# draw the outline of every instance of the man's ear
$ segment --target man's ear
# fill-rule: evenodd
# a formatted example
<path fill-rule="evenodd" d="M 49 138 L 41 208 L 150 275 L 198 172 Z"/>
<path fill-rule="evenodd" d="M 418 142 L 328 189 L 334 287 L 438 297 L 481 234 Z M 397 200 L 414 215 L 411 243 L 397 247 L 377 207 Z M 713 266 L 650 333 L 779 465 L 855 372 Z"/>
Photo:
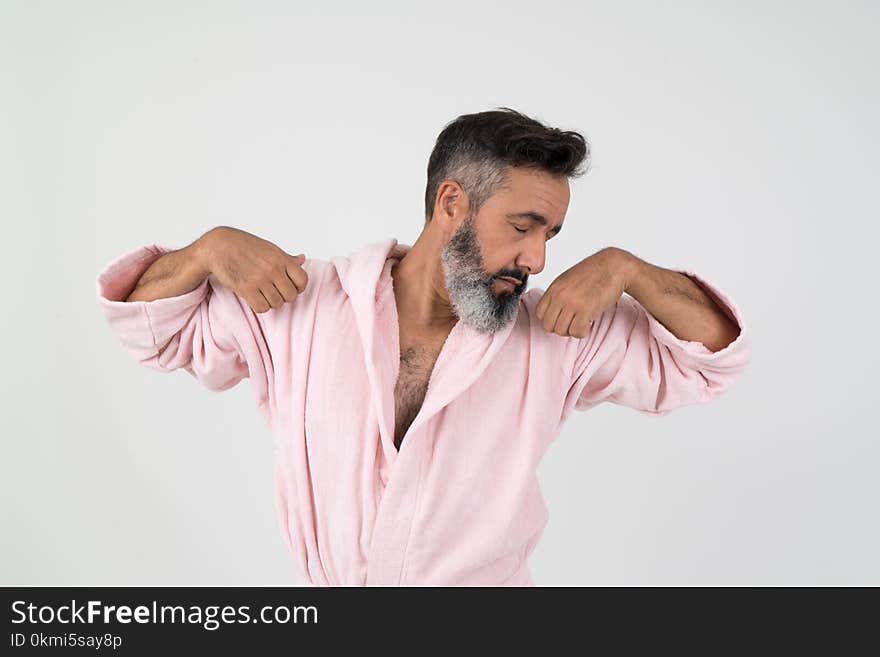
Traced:
<path fill-rule="evenodd" d="M 438 226 L 447 237 L 453 235 L 467 216 L 470 209 L 468 196 L 458 183 L 453 180 L 444 180 L 440 185 L 438 191 L 438 199 L 435 209 L 434 220 L 438 220 Z"/>

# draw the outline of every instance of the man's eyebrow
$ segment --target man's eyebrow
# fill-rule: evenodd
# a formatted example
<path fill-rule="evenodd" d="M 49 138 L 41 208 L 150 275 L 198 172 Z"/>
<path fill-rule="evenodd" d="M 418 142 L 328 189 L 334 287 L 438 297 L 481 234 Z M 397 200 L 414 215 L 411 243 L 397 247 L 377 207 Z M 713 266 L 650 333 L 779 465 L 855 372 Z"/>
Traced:
<path fill-rule="evenodd" d="M 549 224 L 549 222 L 546 217 L 539 213 L 534 211 L 525 211 L 527 212 L 511 213 L 506 214 L 508 218 L 525 218 L 530 219 L 540 224 L 545 226 Z M 554 228 L 551 232 L 554 236 L 560 232 L 562 228 L 561 224 Z"/>

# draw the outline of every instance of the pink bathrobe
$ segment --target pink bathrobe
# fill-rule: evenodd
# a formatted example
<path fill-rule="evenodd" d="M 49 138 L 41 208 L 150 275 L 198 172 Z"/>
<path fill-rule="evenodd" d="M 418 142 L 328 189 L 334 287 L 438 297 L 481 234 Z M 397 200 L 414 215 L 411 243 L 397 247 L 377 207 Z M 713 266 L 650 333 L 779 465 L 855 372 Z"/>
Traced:
<path fill-rule="evenodd" d="M 708 402 L 727 389 L 748 363 L 751 349 L 742 314 L 728 295 L 692 271 L 681 269 L 725 306 L 742 331 L 734 342 L 714 354 L 701 343 L 679 339 L 626 294 L 598 318 L 587 338 L 569 338 L 546 332 L 534 314 L 543 289 L 525 291 L 516 320 L 495 334 L 483 334 L 461 321 L 454 325 L 436 361 L 422 407 L 406 433 L 399 453 L 394 445 L 394 388 L 399 369 L 399 334 L 390 268 L 411 247 L 391 239 L 366 246 L 348 257 L 305 260 L 308 288 L 293 302 L 257 315 L 247 302 L 210 276 L 188 294 L 150 301 L 123 301 L 148 266 L 171 247 L 149 244 L 119 256 L 100 273 L 97 282 L 100 303 L 110 327 L 132 357 L 142 365 L 161 371 L 186 370 L 211 391 L 223 391 L 249 376 L 258 407 L 274 436 L 276 504 L 278 523 L 304 583 L 315 585 L 383 585 L 534 586 L 527 563 L 549 518 L 536 475 L 537 465 L 573 409 L 586 410 L 606 400 L 658 416 L 685 405 Z"/>

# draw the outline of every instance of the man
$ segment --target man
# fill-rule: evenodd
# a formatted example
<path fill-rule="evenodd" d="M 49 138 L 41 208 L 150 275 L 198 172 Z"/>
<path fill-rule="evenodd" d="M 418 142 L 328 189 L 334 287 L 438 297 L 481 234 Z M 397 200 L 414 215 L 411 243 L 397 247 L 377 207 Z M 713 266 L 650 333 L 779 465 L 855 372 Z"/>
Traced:
<path fill-rule="evenodd" d="M 116 258 L 97 278 L 100 301 L 111 328 L 139 363 L 161 371 L 186 370 L 209 389 L 223 391 L 249 376 L 259 408 L 275 436 L 277 512 L 280 529 L 306 583 L 318 585 L 533 585 L 527 563 L 548 518 L 536 476 L 538 461 L 573 409 L 585 410 L 607 400 L 659 416 L 684 405 L 709 401 L 729 387 L 751 358 L 742 314 L 728 295 L 692 271 L 662 269 L 618 248 L 606 247 L 569 268 L 545 290 L 526 290 L 528 278 L 545 268 L 545 244 L 561 230 L 569 201 L 568 178 L 581 175 L 590 151 L 581 134 L 550 128 L 512 109 L 500 109 L 458 117 L 442 130 L 429 161 L 424 228 L 412 247 L 391 238 L 329 261 L 292 256 L 259 237 L 228 227 L 216 227 L 180 251 L 152 243 Z"/>

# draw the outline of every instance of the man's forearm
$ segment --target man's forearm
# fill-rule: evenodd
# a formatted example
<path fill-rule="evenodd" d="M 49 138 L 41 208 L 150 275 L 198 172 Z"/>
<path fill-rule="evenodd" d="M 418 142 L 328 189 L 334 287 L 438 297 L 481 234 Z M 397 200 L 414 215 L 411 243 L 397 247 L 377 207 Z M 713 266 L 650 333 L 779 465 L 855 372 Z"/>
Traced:
<path fill-rule="evenodd" d="M 205 236 L 202 236 L 199 240 L 184 248 L 164 254 L 155 261 L 151 265 L 141 276 L 133 290 L 125 300 L 129 302 L 136 301 L 146 301 L 177 296 L 187 293 L 199 286 L 210 273 L 203 248 Z"/>
<path fill-rule="evenodd" d="M 640 259 L 628 252 L 622 250 L 622 255 L 629 270 L 628 282 L 625 292 L 634 298 L 672 333 L 681 340 L 702 342 L 710 351 L 718 351 L 732 342 L 740 333 L 738 326 L 714 300 L 691 278 L 681 273 L 653 265 Z"/>

